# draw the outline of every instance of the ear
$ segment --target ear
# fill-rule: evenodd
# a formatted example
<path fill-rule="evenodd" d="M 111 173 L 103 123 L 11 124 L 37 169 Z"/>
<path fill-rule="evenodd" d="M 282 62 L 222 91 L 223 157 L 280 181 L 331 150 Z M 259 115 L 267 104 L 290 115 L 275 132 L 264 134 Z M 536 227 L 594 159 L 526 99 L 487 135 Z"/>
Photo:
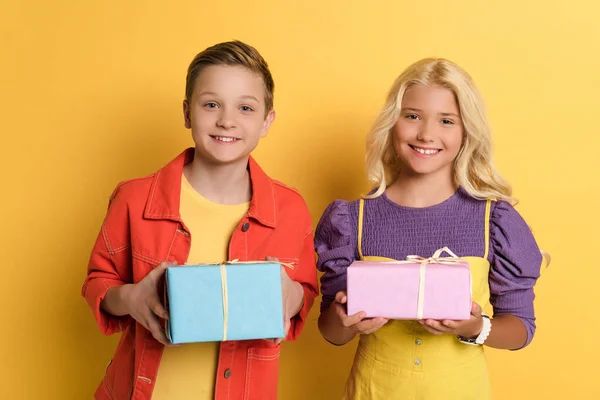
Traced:
<path fill-rule="evenodd" d="M 183 104 L 184 124 L 186 129 L 191 129 L 190 107 L 190 106 L 187 100 L 185 100 L 184 99 Z"/>
<path fill-rule="evenodd" d="M 271 125 L 275 119 L 276 114 L 275 110 L 271 109 L 266 116 L 263 125 L 262 133 L 261 134 L 261 138 L 267 137 L 266 136 Z"/>

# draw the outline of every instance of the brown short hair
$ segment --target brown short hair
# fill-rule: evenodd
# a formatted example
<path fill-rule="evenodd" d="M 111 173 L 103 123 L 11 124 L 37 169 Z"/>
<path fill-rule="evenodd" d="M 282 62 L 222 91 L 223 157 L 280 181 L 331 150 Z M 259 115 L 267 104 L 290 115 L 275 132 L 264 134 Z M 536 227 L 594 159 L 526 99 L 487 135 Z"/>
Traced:
<path fill-rule="evenodd" d="M 265 91 L 265 98 L 266 112 L 270 111 L 273 107 L 274 82 L 267 63 L 255 48 L 240 41 L 231 41 L 217 44 L 206 49 L 195 56 L 188 69 L 186 80 L 186 100 L 189 102 L 192 96 L 196 79 L 204 67 L 212 65 L 219 65 L 242 66 L 260 75 L 264 81 Z"/>

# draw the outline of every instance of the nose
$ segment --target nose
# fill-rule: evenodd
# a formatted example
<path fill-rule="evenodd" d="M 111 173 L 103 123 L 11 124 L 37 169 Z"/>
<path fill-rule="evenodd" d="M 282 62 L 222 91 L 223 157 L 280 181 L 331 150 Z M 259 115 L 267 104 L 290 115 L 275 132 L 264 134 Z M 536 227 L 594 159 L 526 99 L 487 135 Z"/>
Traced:
<path fill-rule="evenodd" d="M 417 136 L 417 140 L 424 142 L 431 142 L 434 140 L 435 136 L 435 122 L 427 121 L 425 121 L 422 125 L 421 123 Z"/>
<path fill-rule="evenodd" d="M 232 129 L 236 127 L 236 125 L 234 117 L 231 112 L 226 109 L 227 108 L 222 108 L 222 110 L 216 122 L 217 126 L 227 130 Z"/>

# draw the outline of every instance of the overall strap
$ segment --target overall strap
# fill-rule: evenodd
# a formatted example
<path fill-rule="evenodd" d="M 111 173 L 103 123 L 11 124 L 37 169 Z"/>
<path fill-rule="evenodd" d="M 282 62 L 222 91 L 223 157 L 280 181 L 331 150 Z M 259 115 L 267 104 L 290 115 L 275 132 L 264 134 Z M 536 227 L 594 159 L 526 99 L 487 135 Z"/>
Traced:
<path fill-rule="evenodd" d="M 359 258 L 362 260 L 363 259 L 362 246 L 363 221 L 364 217 L 364 199 L 361 198 L 359 201 L 358 227 L 358 235 L 357 233 L 358 241 L 357 246 Z"/>
<path fill-rule="evenodd" d="M 491 207 L 491 203 L 496 199 L 487 199 L 486 202 L 484 221 L 485 226 L 484 231 L 484 259 L 488 259 L 489 254 L 490 242 L 490 229 Z"/>

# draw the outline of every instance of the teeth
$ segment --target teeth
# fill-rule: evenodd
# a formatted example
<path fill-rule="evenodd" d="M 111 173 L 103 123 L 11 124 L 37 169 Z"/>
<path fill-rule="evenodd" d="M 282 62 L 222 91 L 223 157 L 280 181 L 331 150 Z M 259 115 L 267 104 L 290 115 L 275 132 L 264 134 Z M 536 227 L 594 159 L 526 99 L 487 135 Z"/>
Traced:
<path fill-rule="evenodd" d="M 232 142 L 236 139 L 229 137 L 223 137 L 215 136 L 214 138 L 217 140 L 228 143 Z"/>
<path fill-rule="evenodd" d="M 436 153 L 440 151 L 436 149 L 423 149 L 415 147 L 413 147 L 415 150 L 421 154 L 426 155 L 436 154 Z"/>

